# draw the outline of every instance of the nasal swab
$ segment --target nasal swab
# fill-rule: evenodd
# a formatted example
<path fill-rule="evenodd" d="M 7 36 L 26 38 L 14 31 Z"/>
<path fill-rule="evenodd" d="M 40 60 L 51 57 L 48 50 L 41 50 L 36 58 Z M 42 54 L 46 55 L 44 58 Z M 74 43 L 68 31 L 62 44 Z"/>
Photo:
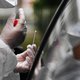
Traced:
<path fill-rule="evenodd" d="M 36 36 L 37 31 L 35 30 L 33 38 L 33 42 L 32 43 L 34 44 Z"/>

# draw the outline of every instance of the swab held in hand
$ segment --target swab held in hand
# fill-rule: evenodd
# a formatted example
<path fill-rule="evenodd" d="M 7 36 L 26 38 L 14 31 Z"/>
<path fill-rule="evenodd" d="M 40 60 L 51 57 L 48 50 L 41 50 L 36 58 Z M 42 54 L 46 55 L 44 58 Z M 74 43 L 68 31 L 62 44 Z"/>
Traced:
<path fill-rule="evenodd" d="M 36 36 L 37 30 L 35 30 L 33 38 L 33 40 L 32 44 L 34 44 Z"/>

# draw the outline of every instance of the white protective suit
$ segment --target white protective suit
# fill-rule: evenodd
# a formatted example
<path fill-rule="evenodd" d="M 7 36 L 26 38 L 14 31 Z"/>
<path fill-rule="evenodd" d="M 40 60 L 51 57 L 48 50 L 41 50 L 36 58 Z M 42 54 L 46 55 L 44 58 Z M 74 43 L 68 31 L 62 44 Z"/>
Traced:
<path fill-rule="evenodd" d="M 49 56 L 46 59 L 47 63 L 46 61 L 46 65 L 44 65 L 44 66 L 41 70 L 39 74 L 36 79 L 37 80 L 80 80 L 80 61 L 75 59 L 73 56 L 73 47 L 79 44 L 80 42 L 80 0 L 70 0 L 70 2 L 67 6 L 65 10 L 61 16 L 60 17 L 56 25 L 56 28 L 52 33 L 51 37 L 49 39 L 50 41 L 49 42 L 52 49 L 51 48 L 48 52 Z M 56 36 L 58 36 L 58 40 L 56 42 L 55 40 Z"/>
<path fill-rule="evenodd" d="M 4 44 L 4 40 L 3 42 L 1 38 L 0 41 L 0 80 L 20 80 L 20 78 L 19 73 L 14 73 L 14 70 L 17 64 L 17 60 L 15 55 L 13 51 L 14 50 L 10 50 L 12 49 L 5 43 Z M 0 8 L 12 8 L 16 6 L 17 4 L 17 0 L 0 0 Z M 5 36 L 6 36 L 6 35 L 5 34 Z"/>
<path fill-rule="evenodd" d="M 10 49 L 8 45 L 6 45 L 0 38 L 0 80 L 19 80 L 20 78 L 19 79 L 19 74 L 18 73 L 14 73 L 13 70 L 15 69 L 17 62 L 16 56 L 15 56 L 14 52 Z"/>

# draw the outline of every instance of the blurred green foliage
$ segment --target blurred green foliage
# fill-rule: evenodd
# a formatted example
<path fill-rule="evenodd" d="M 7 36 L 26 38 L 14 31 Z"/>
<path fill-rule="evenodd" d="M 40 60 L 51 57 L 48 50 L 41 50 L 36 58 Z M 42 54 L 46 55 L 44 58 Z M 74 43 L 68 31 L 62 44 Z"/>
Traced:
<path fill-rule="evenodd" d="M 59 5 L 59 3 L 63 0 L 37 0 L 35 4 L 34 3 L 34 7 L 40 9 L 45 7 L 49 7 L 49 8 L 53 7 L 57 5 Z"/>
<path fill-rule="evenodd" d="M 35 26 L 37 26 L 37 27 L 41 32 L 42 36 L 43 35 L 48 25 L 56 10 L 61 1 L 62 0 L 37 0 L 34 4 L 34 12 L 36 16 L 36 19 Z"/>

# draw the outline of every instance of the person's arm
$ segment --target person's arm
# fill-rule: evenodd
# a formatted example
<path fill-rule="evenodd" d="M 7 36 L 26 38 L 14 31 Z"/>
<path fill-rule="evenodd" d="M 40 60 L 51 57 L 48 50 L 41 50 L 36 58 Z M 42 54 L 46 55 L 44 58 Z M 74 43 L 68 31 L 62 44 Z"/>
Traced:
<path fill-rule="evenodd" d="M 4 68 L 3 68 L 3 64 L 5 63 L 3 61 L 4 58 L 3 58 L 3 53 L 0 51 L 0 80 L 2 80 L 3 79 L 4 73 L 3 73 Z M 1 49 L 0 49 L 1 50 Z"/>
<path fill-rule="evenodd" d="M 3 80 L 3 63 L 1 57 L 0 58 L 0 80 Z M 2 54 L 1 52 L 0 55 Z"/>
<path fill-rule="evenodd" d="M 5 67 L 7 59 L 7 54 L 9 51 L 9 46 L 4 43 L 5 42 L 0 39 L 0 80 L 3 80 L 3 77 L 7 74 L 9 73 L 6 73 L 6 69 L 8 72 L 8 67 L 7 66 Z"/>
<path fill-rule="evenodd" d="M 15 15 L 12 15 L 8 20 L 6 24 L 1 33 L 0 38 L 1 39 L 3 40 L 5 44 L 9 46 L 9 49 L 13 49 L 19 45 L 24 41 L 26 33 L 26 31 L 25 18 L 24 13 L 22 8 L 20 8 L 19 11 L 19 18 L 18 20 L 17 18 L 18 22 L 14 27 L 14 23 L 13 25 L 15 19 Z M 17 58 L 16 56 L 18 62 L 15 69 L 15 72 L 23 72 L 24 71 L 25 73 L 26 70 L 30 70 L 30 67 L 32 64 L 35 52 L 36 51 L 35 48 L 34 43 L 33 45 L 29 45 L 27 50 L 24 52 L 18 55 L 17 54 Z M 10 50 L 9 51 L 10 53 Z"/>

